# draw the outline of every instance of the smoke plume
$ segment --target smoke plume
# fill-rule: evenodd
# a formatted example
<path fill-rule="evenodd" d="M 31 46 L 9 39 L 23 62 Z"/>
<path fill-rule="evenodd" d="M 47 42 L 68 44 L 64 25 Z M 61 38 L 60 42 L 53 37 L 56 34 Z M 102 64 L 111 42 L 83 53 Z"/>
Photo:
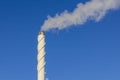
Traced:
<path fill-rule="evenodd" d="M 67 10 L 62 13 L 59 15 L 57 14 L 53 17 L 48 16 L 48 17 L 47 21 L 46 19 L 42 27 L 41 28 L 42 31 L 47 31 L 52 29 L 56 29 L 60 30 L 66 28 L 67 28 L 74 25 L 81 25 L 85 23 L 85 22 L 89 20 L 93 20 L 97 22 L 101 20 L 105 15 L 108 11 L 113 10 L 115 10 L 119 8 L 120 6 L 120 0 L 91 0 L 91 1 L 84 3 L 86 4 L 79 3 L 75 9 L 74 8 L 73 12 L 68 12 Z"/>

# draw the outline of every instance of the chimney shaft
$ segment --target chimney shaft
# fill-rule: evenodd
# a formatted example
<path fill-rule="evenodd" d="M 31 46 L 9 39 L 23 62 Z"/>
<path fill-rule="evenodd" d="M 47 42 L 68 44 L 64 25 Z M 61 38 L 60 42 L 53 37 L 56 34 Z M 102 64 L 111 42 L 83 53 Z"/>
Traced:
<path fill-rule="evenodd" d="M 41 32 L 38 36 L 38 54 L 37 58 L 38 62 L 37 68 L 38 74 L 38 80 L 45 80 L 45 37 L 44 32 Z"/>

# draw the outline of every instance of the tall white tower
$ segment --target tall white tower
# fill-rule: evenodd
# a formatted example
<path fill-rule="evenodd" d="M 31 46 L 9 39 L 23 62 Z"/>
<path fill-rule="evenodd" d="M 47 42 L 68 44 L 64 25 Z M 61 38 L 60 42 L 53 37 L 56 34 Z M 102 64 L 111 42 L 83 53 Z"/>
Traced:
<path fill-rule="evenodd" d="M 41 32 L 38 36 L 38 54 L 37 58 L 38 62 L 37 68 L 38 74 L 38 80 L 45 80 L 45 37 L 44 32 Z"/>

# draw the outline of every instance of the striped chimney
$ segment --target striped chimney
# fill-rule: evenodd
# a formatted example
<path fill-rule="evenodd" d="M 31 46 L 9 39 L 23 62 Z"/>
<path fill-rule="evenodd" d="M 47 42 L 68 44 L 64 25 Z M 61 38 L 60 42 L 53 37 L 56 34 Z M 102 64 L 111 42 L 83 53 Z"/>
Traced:
<path fill-rule="evenodd" d="M 38 36 L 38 54 L 37 58 L 38 62 L 37 68 L 38 74 L 38 80 L 45 80 L 45 37 L 44 32 L 41 32 Z"/>

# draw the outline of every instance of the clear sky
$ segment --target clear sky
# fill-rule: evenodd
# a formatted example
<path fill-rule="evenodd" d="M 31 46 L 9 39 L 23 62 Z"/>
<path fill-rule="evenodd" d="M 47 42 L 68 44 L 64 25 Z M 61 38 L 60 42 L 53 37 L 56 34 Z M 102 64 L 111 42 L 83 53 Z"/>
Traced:
<path fill-rule="evenodd" d="M 120 10 L 114 10 L 116 11 L 111 11 L 107 13 L 107 14 L 101 21 L 97 23 L 93 21 L 88 21 L 86 24 L 82 25 L 74 26 L 70 28 L 59 31 L 46 32 L 46 63 L 47 61 L 46 70 L 46 75 L 49 79 L 50 80 L 120 80 Z M 77 4 L 81 2 L 83 3 L 89 0 L 18 0 L 0 0 L 0 80 L 37 80 L 37 36 L 43 23 L 46 18 L 47 20 L 47 15 L 49 15 L 53 16 L 57 13 L 61 13 L 62 12 L 66 9 L 69 11 L 71 11 L 75 8 Z"/>

